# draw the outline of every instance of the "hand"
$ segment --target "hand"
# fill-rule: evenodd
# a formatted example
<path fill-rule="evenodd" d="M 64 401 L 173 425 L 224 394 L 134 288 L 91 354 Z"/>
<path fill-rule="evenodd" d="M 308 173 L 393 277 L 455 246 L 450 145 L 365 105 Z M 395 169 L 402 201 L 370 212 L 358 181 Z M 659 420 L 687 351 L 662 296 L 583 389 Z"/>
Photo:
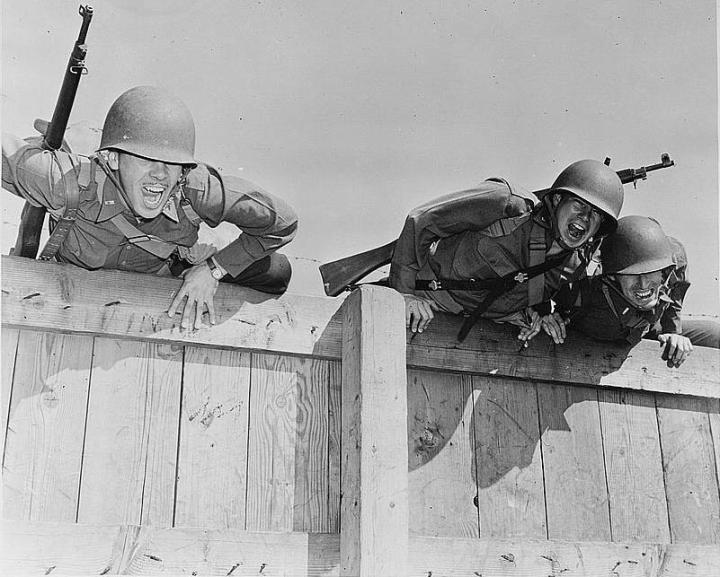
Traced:
<path fill-rule="evenodd" d="M 211 325 L 215 325 L 214 297 L 219 281 L 214 278 L 207 263 L 203 262 L 192 267 L 185 272 L 183 285 L 175 296 L 168 310 L 168 316 L 173 317 L 183 301 L 187 299 L 182 313 L 181 328 L 186 329 L 190 327 L 196 329 L 201 328 L 203 311 L 207 308 Z"/>
<path fill-rule="evenodd" d="M 658 340 L 663 350 L 661 358 L 666 361 L 668 367 L 679 367 L 689 356 L 693 349 L 690 339 L 679 334 L 667 333 L 658 336 Z"/>
<path fill-rule="evenodd" d="M 430 299 L 421 297 L 411 294 L 402 294 L 405 300 L 406 318 L 406 328 L 409 328 L 413 333 L 422 332 L 434 317 L 434 311 L 440 310 L 439 305 Z"/>
<path fill-rule="evenodd" d="M 522 313 L 518 313 L 518 317 L 516 319 L 509 321 L 512 324 L 522 327 L 517 338 L 525 342 L 525 345 L 540 332 L 541 326 L 540 324 L 541 318 L 538 312 L 531 307 L 527 307 Z"/>
<path fill-rule="evenodd" d="M 566 327 L 569 321 L 564 319 L 559 313 L 556 312 L 542 317 L 541 322 L 542 330 L 551 337 L 556 344 L 563 344 L 566 337 Z"/>

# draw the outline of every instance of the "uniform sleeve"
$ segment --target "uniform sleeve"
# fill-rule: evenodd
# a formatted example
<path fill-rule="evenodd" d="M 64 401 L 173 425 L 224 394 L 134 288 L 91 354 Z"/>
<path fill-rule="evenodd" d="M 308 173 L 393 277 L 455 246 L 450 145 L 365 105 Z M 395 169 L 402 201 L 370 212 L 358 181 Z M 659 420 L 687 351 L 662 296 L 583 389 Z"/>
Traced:
<path fill-rule="evenodd" d="M 446 195 L 429 202 L 411 211 L 407 218 L 395 248 L 390 270 L 390 286 L 403 293 L 413 293 L 417 273 L 427 261 L 431 245 L 437 240 L 470 230 L 481 230 L 501 218 L 520 215 L 531 210 L 533 204 L 531 200 L 513 194 L 507 182 L 499 179 L 492 179 L 485 182 L 477 188 Z"/>
<path fill-rule="evenodd" d="M 232 223 L 240 229 L 241 233 L 234 241 L 214 255 L 219 265 L 232 276 L 236 276 L 253 263 L 274 252 L 291 241 L 295 236 L 298 220 L 294 211 L 287 203 L 246 180 L 236 177 L 222 175 L 222 181 L 202 167 L 192 172 L 189 178 L 189 196 L 193 207 L 201 218 L 213 228 L 222 222 Z"/>
<path fill-rule="evenodd" d="M 12 193 L 25 199 L 35 206 L 43 206 L 52 212 L 61 214 L 65 205 L 65 195 L 64 174 L 69 173 L 79 161 L 74 155 L 59 151 L 48 151 L 40 147 L 38 138 L 23 140 L 11 134 L 3 133 L 2 138 L 2 187 Z"/>
<path fill-rule="evenodd" d="M 676 264 L 676 268 L 671 274 L 668 280 L 668 295 L 671 301 L 660 319 L 661 328 L 663 334 L 671 333 L 678 334 L 682 334 L 681 313 L 683 302 L 687 291 L 690 285 L 688 278 L 688 271 L 687 256 L 683 245 L 678 241 L 672 237 L 668 237 L 673 248 L 673 259 Z"/>

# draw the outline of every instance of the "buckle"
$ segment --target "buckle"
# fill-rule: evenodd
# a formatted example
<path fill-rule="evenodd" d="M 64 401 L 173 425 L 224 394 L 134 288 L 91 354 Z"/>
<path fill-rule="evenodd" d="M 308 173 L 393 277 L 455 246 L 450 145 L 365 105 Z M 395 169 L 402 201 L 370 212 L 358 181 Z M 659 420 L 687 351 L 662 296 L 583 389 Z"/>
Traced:
<path fill-rule="evenodd" d="M 436 280 L 431 280 L 428 284 L 428 286 L 429 290 L 433 291 L 440 290 L 440 289 L 442 285 L 440 281 Z"/>
<path fill-rule="evenodd" d="M 527 273 L 523 272 L 518 272 L 513 278 L 517 283 L 521 283 L 525 282 L 528 278 L 528 277 Z"/>

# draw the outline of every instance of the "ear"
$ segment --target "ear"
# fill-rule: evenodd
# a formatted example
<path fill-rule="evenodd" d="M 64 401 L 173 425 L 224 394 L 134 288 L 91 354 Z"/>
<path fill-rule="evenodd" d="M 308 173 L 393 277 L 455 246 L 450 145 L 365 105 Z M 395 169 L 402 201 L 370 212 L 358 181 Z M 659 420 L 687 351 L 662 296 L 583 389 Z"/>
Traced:
<path fill-rule="evenodd" d="M 119 156 L 117 151 L 113 150 L 109 150 L 107 153 L 107 162 L 109 166 L 113 170 L 119 170 Z"/>
<path fill-rule="evenodd" d="M 557 208 L 561 201 L 563 197 L 564 196 L 560 193 L 556 192 L 552 193 L 550 198 L 553 209 Z"/>

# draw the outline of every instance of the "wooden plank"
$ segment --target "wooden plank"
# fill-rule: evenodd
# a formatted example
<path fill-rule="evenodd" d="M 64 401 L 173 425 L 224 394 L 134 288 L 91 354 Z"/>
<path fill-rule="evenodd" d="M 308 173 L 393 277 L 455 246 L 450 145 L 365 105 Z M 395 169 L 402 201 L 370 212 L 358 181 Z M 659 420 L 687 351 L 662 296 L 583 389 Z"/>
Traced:
<path fill-rule="evenodd" d="M 706 543 L 720 543 L 720 502 L 715 457 L 710 427 L 709 413 L 713 412 L 715 403 L 710 400 L 687 397 L 673 397 L 666 395 L 658 395 L 656 400 L 670 524 L 671 542 Z"/>
<path fill-rule="evenodd" d="M 182 349 L 166 344 L 96 338 L 94 354 L 78 521 L 84 523 L 126 523 L 171 526 L 173 517 L 182 365 Z"/>
<path fill-rule="evenodd" d="M 657 418 L 654 397 L 650 394 L 625 391 L 603 390 L 599 392 L 600 409 L 610 508 L 612 541 L 647 541 L 665 543 L 670 542 L 667 505 L 663 475 Z"/>
<path fill-rule="evenodd" d="M 328 464 L 328 532 L 335 533 L 340 531 L 341 474 L 341 455 L 342 399 L 341 388 L 342 370 L 340 362 L 331 362 L 329 378 L 329 400 L 328 411 L 329 415 Z"/>
<path fill-rule="evenodd" d="M 138 527 L 131 534 L 131 546 L 125 548 L 126 554 L 121 563 L 121 571 L 125 574 L 148 575 L 199 575 L 271 577 L 276 576 L 322 576 L 337 575 L 339 545 L 337 535 L 296 533 L 246 532 L 234 530 L 172 529 L 159 529 L 148 527 Z"/>
<path fill-rule="evenodd" d="M 181 331 L 179 325 L 180 317 L 169 318 L 166 311 L 181 282 L 177 279 L 111 270 L 88 271 L 66 264 L 41 262 L 18 257 L 2 256 L 2 288 L 3 292 L 2 325 L 96 334 L 128 338 L 229 348 L 258 349 L 339 359 L 341 354 L 341 327 L 338 311 L 343 299 L 299 296 L 287 294 L 280 298 L 226 283 L 220 283 L 214 300 L 217 324 L 194 331 Z M 113 287 L 112 294 L 108 294 L 107 287 Z"/>
<path fill-rule="evenodd" d="M 392 289 L 366 285 L 351 294 L 343 305 L 342 431 L 341 576 L 405 575 L 407 570 L 408 528 L 407 421 L 407 384 L 405 350 L 404 299 Z"/>
<path fill-rule="evenodd" d="M 273 355 L 253 354 L 250 401 L 250 428 L 248 462 L 247 528 L 251 530 L 291 530 L 326 531 L 328 520 L 328 361 Z"/>
<path fill-rule="evenodd" d="M 250 376 L 250 353 L 194 347 L 187 347 L 185 352 L 177 486 L 174 526 L 213 528 L 245 528 L 246 481 Z"/>
<path fill-rule="evenodd" d="M 3 514 L 5 518 L 20 520 L 75 521 L 77 510 L 92 349 L 92 338 L 78 335 L 65 335 L 23 331 L 19 338 L 15 369 L 14 384 L 3 474 Z"/>
<path fill-rule="evenodd" d="M 436 373 L 427 371 L 408 371 L 408 415 L 407 419 L 409 455 L 409 508 L 410 532 L 421 535 L 451 537 L 479 537 L 478 510 L 474 504 L 477 492 L 473 467 L 472 449 L 475 445 L 472 423 L 473 407 L 472 382 L 469 376 Z"/>
<path fill-rule="evenodd" d="M 8 418 L 10 410 L 10 403 L 18 340 L 20 330 L 8 328 L 3 326 L 1 330 L 0 339 L 1 343 L 0 348 L 0 426 L 2 438 L 0 449 L 2 452 L 2 459 L 4 460 Z"/>
<path fill-rule="evenodd" d="M 709 416 L 711 437 L 712 438 L 715 461 L 716 479 L 718 479 L 718 484 L 720 484 L 720 399 L 710 400 L 708 411 Z M 718 497 L 720 499 L 720 485 L 718 491 L 719 492 Z"/>
<path fill-rule="evenodd" d="M 546 538 L 546 525 L 541 450 L 536 387 L 531 383 L 519 383 L 506 379 L 495 379 L 479 376 L 473 376 L 474 410 L 473 421 L 475 440 L 473 455 L 475 464 L 481 537 L 511 537 Z"/>
<path fill-rule="evenodd" d="M 308 297 L 288 294 L 277 298 L 222 282 L 215 297 L 217 325 L 194 331 L 179 331 L 178 318 L 171 319 L 164 313 L 180 280 L 111 270 L 85 271 L 69 265 L 2 256 L 2 289 L 5 293 L 2 310 L 2 325 L 18 328 L 38 328 L 51 331 L 75 332 L 225 348 L 245 348 L 336 359 L 341 357 L 342 323 L 339 312 L 341 298 Z M 690 360 L 678 369 L 669 370 L 660 359 L 657 344 L 644 340 L 632 349 L 622 345 L 594 342 L 576 333 L 563 346 L 554 346 L 546 335 L 536 337 L 529 348 L 519 353 L 515 328 L 482 320 L 462 344 L 455 341 L 462 318 L 439 313 L 428 329 L 408 342 L 407 359 L 411 367 L 454 371 L 682 394 L 715 398 L 720 384 L 720 350 L 696 347 Z M 105 294 L 108 286 L 114 287 L 112 299 Z"/>
<path fill-rule="evenodd" d="M 687 577 L 693 576 L 716 577 L 720 572 L 720 550 L 716 546 L 680 544 L 614 543 L 523 540 L 497 540 L 445 539 L 414 536 L 410 543 L 410 565 L 408 575 L 415 577 L 441 576 L 446 577 L 476 577 L 480 576 L 507 577 Z"/>
<path fill-rule="evenodd" d="M 121 525 L 91 526 L 67 523 L 14 522 L 0 521 L 0 574 L 8 576 L 27 575 L 69 575 L 114 575 L 118 573 L 128 531 L 127 527 Z"/>
<path fill-rule="evenodd" d="M 542 438 L 541 442 L 549 538 L 591 541 L 611 541 L 607 490 L 597 394 L 595 389 L 538 383 L 538 393 Z"/>
<path fill-rule="evenodd" d="M 173 529 L 119 525 L 102 527 L 59 523 L 15 523 L 1 522 L 0 527 L 0 572 L 4 575 L 83 575 L 140 574 L 242 576 L 288 576 L 331 577 L 339 575 L 340 535 L 289 533 L 256 533 L 233 530 Z M 456 577 L 475 577 L 482 575 L 497 577 L 536 577 L 548 575 L 567 577 L 716 577 L 720 572 L 720 549 L 712 545 L 636 543 L 615 543 L 527 540 L 448 539 L 414 536 L 409 539 L 409 575 L 415 577 L 441 576 Z"/>
<path fill-rule="evenodd" d="M 451 368 L 455 371 L 538 380 L 682 394 L 716 398 L 720 389 L 720 350 L 695 346 L 692 357 L 678 369 L 668 369 L 660 357 L 660 350 L 655 341 L 642 341 L 633 348 L 622 344 L 595 342 L 573 331 L 564 345 L 556 345 L 544 334 L 538 335 L 529 346 L 518 353 L 517 328 L 510 325 L 500 325 L 482 319 L 462 343 L 457 343 L 457 334 L 463 318 L 445 314 L 438 314 L 427 330 L 408 339 L 407 361 L 409 366 L 416 368 L 433 368 L 444 371 Z"/>

